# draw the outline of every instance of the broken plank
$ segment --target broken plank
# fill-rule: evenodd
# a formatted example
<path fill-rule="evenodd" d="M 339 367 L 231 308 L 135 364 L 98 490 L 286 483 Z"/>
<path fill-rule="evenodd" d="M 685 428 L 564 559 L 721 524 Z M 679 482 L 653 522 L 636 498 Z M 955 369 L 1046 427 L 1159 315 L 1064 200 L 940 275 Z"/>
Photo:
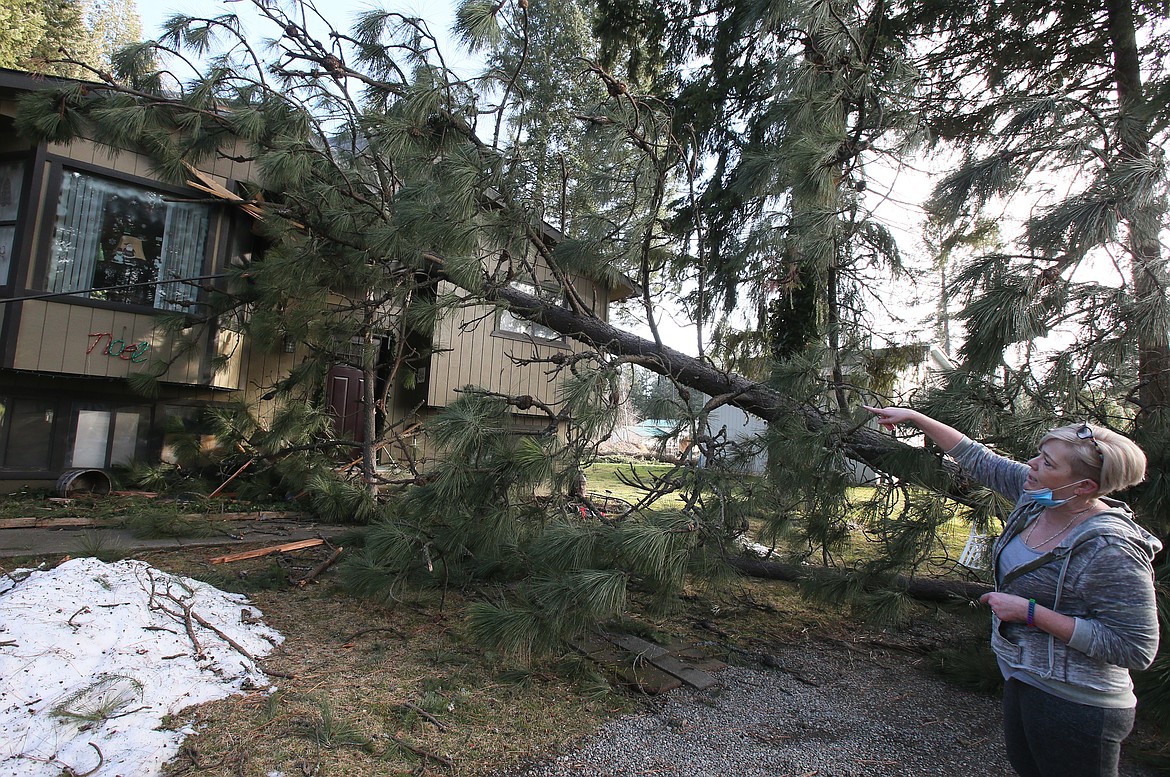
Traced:
<path fill-rule="evenodd" d="M 329 557 L 318 565 L 308 575 L 294 582 L 296 586 L 303 587 L 315 579 L 328 568 L 337 561 L 344 549 L 338 546 Z"/>
<path fill-rule="evenodd" d="M 669 652 L 663 647 L 634 636 L 626 634 L 606 634 L 606 638 L 615 644 L 627 650 L 645 658 L 650 659 L 665 655 Z"/>
<path fill-rule="evenodd" d="M 249 559 L 279 553 L 288 552 L 323 545 L 326 541 L 320 538 L 316 538 L 241 552 L 211 559 L 210 563 L 217 564 Z"/>
<path fill-rule="evenodd" d="M 663 647 L 631 635 L 609 634 L 605 637 L 615 644 L 633 653 L 658 668 L 701 690 L 711 687 L 718 683 L 713 676 L 680 660 Z"/>
<path fill-rule="evenodd" d="M 717 680 L 710 674 L 694 667 L 685 664 L 673 656 L 664 655 L 649 659 L 650 663 L 676 677 L 699 690 L 704 690 L 717 684 Z"/>
<path fill-rule="evenodd" d="M 50 529 L 64 527 L 109 527 L 108 521 L 86 518 L 46 517 L 32 517 L 0 519 L 0 529 L 35 528 Z"/>

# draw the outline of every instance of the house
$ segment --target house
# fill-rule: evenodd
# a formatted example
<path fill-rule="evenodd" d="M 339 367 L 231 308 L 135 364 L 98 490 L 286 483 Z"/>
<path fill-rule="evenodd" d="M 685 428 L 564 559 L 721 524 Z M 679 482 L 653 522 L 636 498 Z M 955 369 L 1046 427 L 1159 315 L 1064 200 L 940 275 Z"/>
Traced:
<path fill-rule="evenodd" d="M 714 409 L 708 414 L 706 435 L 731 444 L 737 448 L 735 462 L 746 473 L 760 475 L 764 473 L 767 463 L 767 453 L 763 446 L 759 444 L 759 440 L 767 430 L 767 421 L 730 404 L 724 404 Z"/>
<path fill-rule="evenodd" d="M 914 394 L 936 385 L 940 382 L 941 376 L 955 368 L 955 363 L 938 345 L 931 343 L 919 343 L 895 349 L 873 349 L 870 354 L 876 362 L 882 362 L 889 353 L 894 352 L 896 357 L 888 361 L 896 365 L 890 370 L 885 370 L 890 377 L 876 404 L 899 404 L 910 401 Z M 871 484 L 879 480 L 879 474 L 863 462 L 849 459 L 846 464 L 854 481 L 859 484 Z M 871 417 L 866 423 L 872 428 L 878 429 L 877 421 Z M 918 434 L 911 437 L 921 443 L 925 438 Z"/>
<path fill-rule="evenodd" d="M 617 427 L 606 441 L 602 443 L 599 451 L 608 455 L 621 455 L 675 459 L 689 446 L 689 424 L 685 421 L 665 419 L 646 419 L 633 424 Z"/>
<path fill-rule="evenodd" d="M 250 217 L 224 200 L 208 197 L 207 189 L 230 192 L 254 173 L 247 162 L 220 158 L 191 173 L 200 189 L 166 185 L 153 174 L 146 156 L 82 141 L 33 146 L 18 137 L 12 126 L 19 94 L 44 87 L 44 81 L 19 71 L 0 71 L 0 491 L 49 486 L 76 470 L 102 470 L 134 460 L 160 460 L 168 418 L 193 415 L 203 405 L 241 398 L 261 406 L 269 389 L 299 361 L 297 342 L 273 351 L 258 348 L 246 335 L 224 323 L 201 333 L 193 349 L 175 341 L 156 326 L 158 313 L 183 313 L 235 258 L 246 257 L 254 248 Z M 518 366 L 510 358 L 576 350 L 582 346 L 488 307 L 462 309 L 432 333 L 422 333 L 434 346 L 386 393 L 391 422 L 416 411 L 420 422 L 458 396 L 456 389 L 468 384 L 555 400 L 556 384 L 541 365 Z M 342 434 L 361 440 L 362 373 L 340 364 L 330 376 L 328 401 Z M 613 301 L 632 292 L 632 287 L 606 288 L 584 281 L 578 290 L 603 317 Z M 132 378 L 159 365 L 169 365 L 159 378 L 159 394 L 148 399 L 132 389 Z M 516 413 L 534 427 L 546 418 L 531 410 Z M 525 280 L 554 295 L 548 276 Z"/>

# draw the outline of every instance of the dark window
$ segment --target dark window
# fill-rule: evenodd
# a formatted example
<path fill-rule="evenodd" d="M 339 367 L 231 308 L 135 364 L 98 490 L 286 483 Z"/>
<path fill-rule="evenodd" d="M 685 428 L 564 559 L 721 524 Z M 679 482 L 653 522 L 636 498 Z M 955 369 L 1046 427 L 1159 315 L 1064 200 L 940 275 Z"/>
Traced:
<path fill-rule="evenodd" d="M 23 161 L 9 161 L 0 163 L 0 285 L 7 284 L 15 247 L 16 228 L 22 194 L 24 174 L 26 165 Z"/>
<path fill-rule="evenodd" d="M 166 201 L 161 192 L 67 170 L 63 173 L 45 288 L 52 292 L 73 292 L 95 299 L 182 311 L 197 295 L 197 287 L 189 283 L 155 283 L 194 277 L 202 273 L 212 210 L 206 205 Z"/>
<path fill-rule="evenodd" d="M 54 417 L 54 403 L 48 400 L 17 398 L 0 400 L 0 439 L 3 445 L 3 456 L 2 465 L 4 469 L 28 471 L 49 471 Z"/>

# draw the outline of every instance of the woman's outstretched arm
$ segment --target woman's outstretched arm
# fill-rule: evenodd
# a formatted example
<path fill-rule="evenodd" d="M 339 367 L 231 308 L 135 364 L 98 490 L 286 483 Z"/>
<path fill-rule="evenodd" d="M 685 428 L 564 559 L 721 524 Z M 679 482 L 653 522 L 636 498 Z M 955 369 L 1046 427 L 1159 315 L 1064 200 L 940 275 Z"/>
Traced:
<path fill-rule="evenodd" d="M 957 430 L 918 411 L 906 408 L 896 407 L 888 407 L 882 408 L 867 406 L 863 406 L 865 410 L 874 414 L 877 418 L 879 425 L 891 430 L 895 425 L 904 424 L 909 424 L 918 428 L 939 446 L 944 451 L 949 451 L 964 439 L 965 435 Z"/>

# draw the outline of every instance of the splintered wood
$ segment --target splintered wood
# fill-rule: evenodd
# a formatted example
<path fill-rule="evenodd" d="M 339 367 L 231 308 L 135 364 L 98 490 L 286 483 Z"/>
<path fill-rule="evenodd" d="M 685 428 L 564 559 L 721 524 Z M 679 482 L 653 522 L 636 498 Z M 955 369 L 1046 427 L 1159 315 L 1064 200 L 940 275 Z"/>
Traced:
<path fill-rule="evenodd" d="M 283 553 L 318 546 L 325 544 L 325 539 L 315 538 L 290 543 L 251 550 L 214 558 L 209 561 L 213 564 L 219 564 L 255 558 L 279 553 Z"/>

